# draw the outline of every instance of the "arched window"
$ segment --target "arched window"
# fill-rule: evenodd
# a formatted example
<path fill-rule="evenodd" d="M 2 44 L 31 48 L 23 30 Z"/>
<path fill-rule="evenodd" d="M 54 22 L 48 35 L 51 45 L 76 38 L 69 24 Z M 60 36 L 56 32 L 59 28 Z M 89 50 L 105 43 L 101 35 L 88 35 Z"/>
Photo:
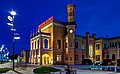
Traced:
<path fill-rule="evenodd" d="M 44 48 L 48 48 L 48 40 L 46 38 L 44 41 Z"/>
<path fill-rule="evenodd" d="M 35 50 L 36 48 L 36 40 L 35 42 Z"/>
<path fill-rule="evenodd" d="M 59 40 L 57 40 L 57 48 L 60 49 L 61 47 L 61 41 Z"/>
<path fill-rule="evenodd" d="M 39 39 L 38 41 L 38 50 L 39 48 Z"/>
<path fill-rule="evenodd" d="M 32 47 L 31 47 L 33 51 L 33 46 L 34 46 L 32 41 Z"/>
<path fill-rule="evenodd" d="M 112 46 L 110 42 L 110 48 Z"/>
<path fill-rule="evenodd" d="M 114 47 L 114 41 L 112 44 L 112 47 Z"/>
<path fill-rule="evenodd" d="M 113 54 L 112 57 L 112 61 L 115 61 L 115 54 Z"/>

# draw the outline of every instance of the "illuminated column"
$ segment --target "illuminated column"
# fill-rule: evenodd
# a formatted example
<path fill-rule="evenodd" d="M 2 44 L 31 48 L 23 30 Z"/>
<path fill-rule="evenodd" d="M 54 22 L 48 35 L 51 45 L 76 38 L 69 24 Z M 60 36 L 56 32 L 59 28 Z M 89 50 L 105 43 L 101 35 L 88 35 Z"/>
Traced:
<path fill-rule="evenodd" d="M 42 65 L 42 44 L 43 46 L 41 34 L 41 30 L 40 29 L 39 36 L 40 34 L 39 39 L 39 43 L 40 47 L 39 45 L 40 53 L 40 65 Z"/>

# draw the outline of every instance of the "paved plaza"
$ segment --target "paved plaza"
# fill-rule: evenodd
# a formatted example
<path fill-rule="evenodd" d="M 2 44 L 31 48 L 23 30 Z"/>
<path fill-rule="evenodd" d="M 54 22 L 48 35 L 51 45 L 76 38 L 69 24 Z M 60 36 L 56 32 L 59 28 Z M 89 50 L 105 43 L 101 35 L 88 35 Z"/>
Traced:
<path fill-rule="evenodd" d="M 18 64 L 15 66 L 15 69 L 16 71 L 14 72 L 14 71 L 10 71 L 6 73 L 3 73 L 3 74 L 35 74 L 33 73 L 33 69 L 39 67 L 38 65 L 30 65 L 30 64 L 24 64 L 24 66 L 22 64 Z M 86 68 L 87 66 L 81 65 L 81 66 L 79 65 L 79 66 L 76 66 L 74 68 L 77 71 L 77 74 L 120 74 L 120 73 L 116 73 L 116 72 L 110 72 L 110 71 L 95 71 L 95 70 L 82 70 L 82 69 L 80 69 L 81 67 Z M 12 63 L 0 64 L 0 68 L 5 68 L 5 67 L 12 68 Z M 58 69 L 61 69 L 62 71 L 64 71 L 64 66 L 63 65 L 55 65 L 51 67 L 58 68 Z M 60 72 L 57 72 L 53 74 L 60 74 Z M 62 72 L 62 74 L 66 74 L 64 72 Z M 88 66 L 89 67 L 89 66 Z"/>

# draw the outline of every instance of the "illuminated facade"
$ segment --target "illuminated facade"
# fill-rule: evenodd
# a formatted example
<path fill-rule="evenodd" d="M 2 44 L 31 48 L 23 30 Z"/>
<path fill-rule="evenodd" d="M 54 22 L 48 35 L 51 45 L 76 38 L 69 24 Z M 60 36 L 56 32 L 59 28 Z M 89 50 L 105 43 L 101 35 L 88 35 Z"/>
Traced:
<path fill-rule="evenodd" d="M 108 51 L 104 51 L 104 46 L 106 43 L 106 38 L 96 38 L 96 34 L 92 34 L 92 36 L 91 37 L 89 32 L 86 32 L 86 36 L 82 36 L 75 33 L 75 31 L 77 27 L 76 22 L 74 20 L 75 9 L 75 5 L 73 4 L 68 4 L 67 10 L 68 12 L 68 22 L 63 22 L 56 20 L 55 20 L 53 16 L 51 17 L 47 20 L 38 26 L 38 27 L 37 31 L 32 33 L 30 37 L 30 55 L 29 62 L 32 64 L 48 65 L 57 64 L 82 64 L 82 60 L 86 59 L 90 59 L 93 62 L 100 63 L 105 59 L 106 53 L 107 52 L 108 54 Z M 112 48 L 111 51 L 112 53 Z M 109 52 L 110 54 L 110 51 Z M 114 58 L 114 55 L 113 56 Z"/>

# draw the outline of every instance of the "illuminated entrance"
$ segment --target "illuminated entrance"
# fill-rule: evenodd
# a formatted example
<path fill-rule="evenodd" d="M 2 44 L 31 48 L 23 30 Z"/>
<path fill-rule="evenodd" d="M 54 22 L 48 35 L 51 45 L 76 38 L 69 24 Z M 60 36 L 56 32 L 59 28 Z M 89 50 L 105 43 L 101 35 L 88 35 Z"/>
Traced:
<path fill-rule="evenodd" d="M 42 57 L 42 63 L 43 65 L 47 65 L 50 64 L 50 56 L 47 54 L 43 54 Z"/>

